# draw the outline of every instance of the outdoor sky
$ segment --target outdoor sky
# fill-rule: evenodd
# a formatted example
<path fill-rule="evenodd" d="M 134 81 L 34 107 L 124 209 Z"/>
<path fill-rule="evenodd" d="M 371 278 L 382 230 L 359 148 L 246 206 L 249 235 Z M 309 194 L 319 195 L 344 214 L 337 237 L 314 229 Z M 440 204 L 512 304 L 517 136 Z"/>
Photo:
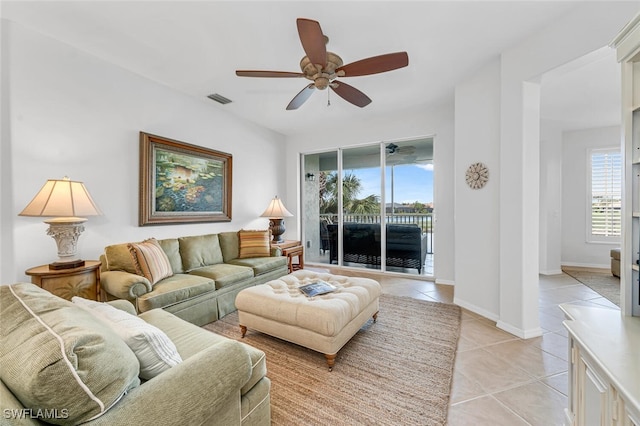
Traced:
<path fill-rule="evenodd" d="M 429 203 L 433 202 L 433 164 L 426 165 L 402 165 L 394 166 L 393 176 L 395 184 L 394 195 L 394 203 L 412 203 L 416 201 L 423 203 Z M 348 169 L 344 172 L 355 174 L 361 181 L 362 189 L 357 198 L 363 198 L 371 194 L 380 195 L 380 170 L 377 168 L 369 169 Z M 389 184 L 386 195 L 388 204 L 391 202 L 390 184 Z M 387 182 L 391 182 L 391 166 L 387 167 Z"/>

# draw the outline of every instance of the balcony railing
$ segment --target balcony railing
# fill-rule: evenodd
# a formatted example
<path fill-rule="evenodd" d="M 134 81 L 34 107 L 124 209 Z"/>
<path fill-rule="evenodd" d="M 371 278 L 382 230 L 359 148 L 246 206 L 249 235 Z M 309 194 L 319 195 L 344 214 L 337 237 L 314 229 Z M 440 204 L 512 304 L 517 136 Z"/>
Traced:
<path fill-rule="evenodd" d="M 427 254 L 433 254 L 433 220 L 432 213 L 419 214 L 417 213 L 396 213 L 392 215 L 388 214 L 386 217 L 386 222 L 396 224 L 417 224 L 427 236 Z M 381 223 L 381 216 L 373 214 L 343 214 L 343 222 L 366 223 Z M 320 219 L 329 221 L 327 223 L 337 223 L 338 219 L 337 214 L 320 214 Z"/>

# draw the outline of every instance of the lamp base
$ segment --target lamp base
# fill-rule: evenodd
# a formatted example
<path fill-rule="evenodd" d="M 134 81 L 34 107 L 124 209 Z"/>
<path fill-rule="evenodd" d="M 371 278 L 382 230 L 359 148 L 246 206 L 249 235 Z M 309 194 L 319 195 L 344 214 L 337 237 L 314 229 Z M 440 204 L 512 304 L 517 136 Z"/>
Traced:
<path fill-rule="evenodd" d="M 85 261 L 83 260 L 78 259 L 64 262 L 60 261 L 51 263 L 48 265 L 50 270 L 58 270 L 71 269 L 79 267 L 85 266 Z"/>
<path fill-rule="evenodd" d="M 270 228 L 273 238 L 271 243 L 276 244 L 284 242 L 282 235 L 285 231 L 284 223 L 282 218 L 270 218 L 270 225 L 269 230 Z"/>
<path fill-rule="evenodd" d="M 84 262 L 77 257 L 77 242 L 80 235 L 84 230 L 83 223 L 88 219 L 73 217 L 63 217 L 44 221 L 50 226 L 46 233 L 56 240 L 58 251 L 58 256 L 59 260 L 50 264 L 48 269 L 52 270 L 69 269 L 84 266 Z"/>

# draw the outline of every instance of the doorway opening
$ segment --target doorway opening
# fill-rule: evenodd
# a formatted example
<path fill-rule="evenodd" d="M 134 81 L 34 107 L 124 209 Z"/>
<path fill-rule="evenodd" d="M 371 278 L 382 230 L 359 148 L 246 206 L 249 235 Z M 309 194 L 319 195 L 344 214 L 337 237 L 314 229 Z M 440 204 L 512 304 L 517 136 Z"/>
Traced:
<path fill-rule="evenodd" d="M 434 274 L 433 169 L 433 136 L 417 139 L 389 142 L 384 142 L 301 155 L 302 185 L 303 237 L 306 247 L 305 262 L 309 264 L 331 265 L 399 273 L 432 278 Z"/>

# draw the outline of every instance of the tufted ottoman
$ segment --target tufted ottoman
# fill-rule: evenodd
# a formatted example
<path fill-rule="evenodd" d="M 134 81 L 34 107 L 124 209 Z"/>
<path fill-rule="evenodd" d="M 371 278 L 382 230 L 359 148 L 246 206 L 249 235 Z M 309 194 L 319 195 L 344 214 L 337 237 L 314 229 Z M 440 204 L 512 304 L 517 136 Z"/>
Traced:
<path fill-rule="evenodd" d="M 243 338 L 249 328 L 297 344 L 324 354 L 331 372 L 334 365 L 336 354 L 358 331 L 371 317 L 376 320 L 379 307 L 380 284 L 374 280 L 366 278 L 341 276 L 304 270 L 299 270 L 276 280 L 242 290 L 237 296 L 236 303 Z M 330 283 L 337 287 L 337 291 L 309 298 L 298 290 L 299 286 L 317 281 L 322 280 Z"/>

